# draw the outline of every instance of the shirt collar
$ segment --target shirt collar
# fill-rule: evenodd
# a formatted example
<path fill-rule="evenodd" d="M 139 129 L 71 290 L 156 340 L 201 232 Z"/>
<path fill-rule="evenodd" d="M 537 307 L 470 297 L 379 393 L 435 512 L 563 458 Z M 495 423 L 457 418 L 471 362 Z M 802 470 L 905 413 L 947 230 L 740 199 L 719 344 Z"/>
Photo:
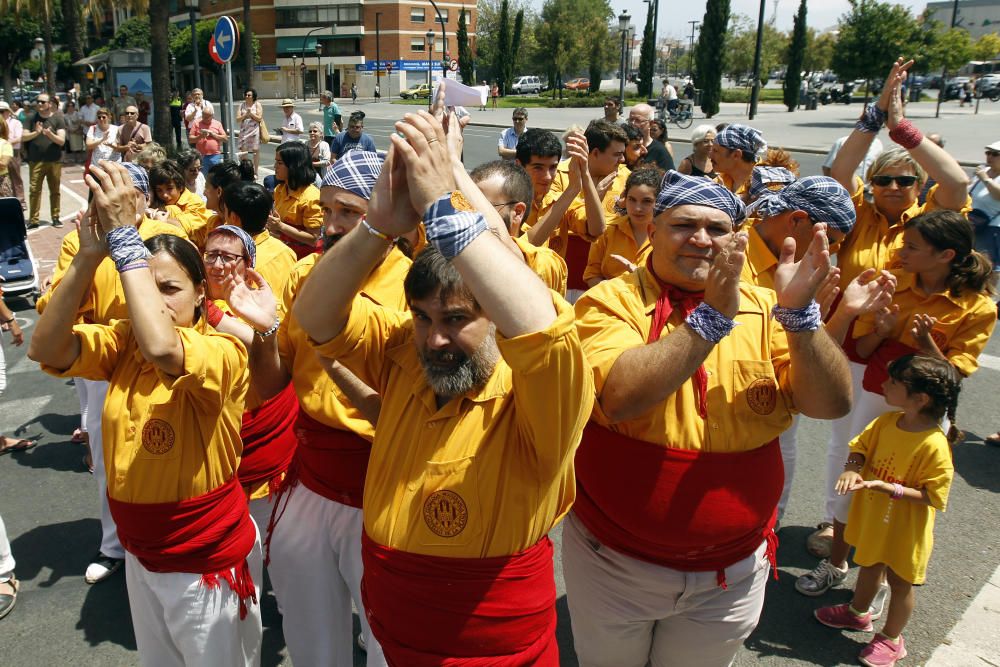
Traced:
<path fill-rule="evenodd" d="M 774 255 L 756 228 L 750 227 L 748 234 L 748 245 L 746 255 L 746 260 L 753 272 L 755 276 L 759 275 L 766 272 L 773 267 L 777 266 L 779 260 Z"/>

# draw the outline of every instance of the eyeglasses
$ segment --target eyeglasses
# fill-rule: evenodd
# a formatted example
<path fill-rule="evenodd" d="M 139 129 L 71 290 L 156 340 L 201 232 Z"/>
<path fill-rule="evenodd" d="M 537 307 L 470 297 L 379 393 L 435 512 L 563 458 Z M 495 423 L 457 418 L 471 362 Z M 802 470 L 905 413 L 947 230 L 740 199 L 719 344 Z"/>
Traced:
<path fill-rule="evenodd" d="M 505 207 L 516 205 L 519 202 L 515 201 L 508 201 L 510 202 L 498 203 L 491 202 L 491 205 L 499 212 Z"/>
<path fill-rule="evenodd" d="M 528 119 L 525 117 L 513 117 L 513 121 L 517 122 L 521 121 L 525 121 Z"/>
<path fill-rule="evenodd" d="M 889 187 L 893 181 L 901 188 L 905 188 L 913 186 L 918 180 L 916 176 L 900 176 L 879 175 L 871 177 L 871 182 L 875 185 L 881 187 Z"/>
<path fill-rule="evenodd" d="M 203 254 L 203 258 L 207 266 L 213 266 L 217 261 L 221 260 L 223 266 L 228 266 L 245 259 L 245 257 L 219 251 L 214 251 L 212 252 L 206 252 Z"/>
<path fill-rule="evenodd" d="M 1000 151 L 988 150 L 985 153 L 987 157 L 995 157 L 1000 156 Z"/>

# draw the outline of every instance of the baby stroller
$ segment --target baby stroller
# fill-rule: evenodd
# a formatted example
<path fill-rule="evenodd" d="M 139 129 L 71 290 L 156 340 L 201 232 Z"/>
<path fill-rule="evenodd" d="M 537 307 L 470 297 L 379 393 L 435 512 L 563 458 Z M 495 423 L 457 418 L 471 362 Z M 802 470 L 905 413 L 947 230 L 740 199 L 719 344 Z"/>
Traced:
<path fill-rule="evenodd" d="M 19 201 L 13 197 L 0 198 L 0 275 L 2 287 L 5 297 L 18 297 L 27 299 L 32 306 L 40 294 L 40 286 L 37 274 L 37 263 L 28 244 L 24 214 Z"/>

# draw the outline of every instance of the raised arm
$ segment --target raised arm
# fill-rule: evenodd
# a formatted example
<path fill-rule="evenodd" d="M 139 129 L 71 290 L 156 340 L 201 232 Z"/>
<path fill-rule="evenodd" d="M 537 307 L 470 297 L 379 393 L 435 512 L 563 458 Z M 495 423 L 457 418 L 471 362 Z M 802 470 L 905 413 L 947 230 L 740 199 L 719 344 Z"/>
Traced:
<path fill-rule="evenodd" d="M 567 187 L 549 208 L 545 215 L 536 222 L 527 232 L 527 238 L 533 245 L 540 246 L 545 244 L 551 236 L 559 227 L 560 223 L 574 201 L 583 189 L 582 174 L 589 173 L 588 166 L 588 156 L 586 140 L 581 132 L 573 132 L 566 138 L 566 145 L 570 160 Z"/>

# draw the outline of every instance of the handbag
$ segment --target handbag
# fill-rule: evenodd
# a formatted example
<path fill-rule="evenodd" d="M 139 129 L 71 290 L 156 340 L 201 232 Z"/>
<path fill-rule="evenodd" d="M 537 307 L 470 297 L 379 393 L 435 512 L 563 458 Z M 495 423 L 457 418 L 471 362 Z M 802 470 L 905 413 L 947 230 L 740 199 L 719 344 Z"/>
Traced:
<path fill-rule="evenodd" d="M 270 143 L 270 136 L 265 122 L 262 118 L 259 124 L 259 134 L 261 143 L 264 144 Z"/>

